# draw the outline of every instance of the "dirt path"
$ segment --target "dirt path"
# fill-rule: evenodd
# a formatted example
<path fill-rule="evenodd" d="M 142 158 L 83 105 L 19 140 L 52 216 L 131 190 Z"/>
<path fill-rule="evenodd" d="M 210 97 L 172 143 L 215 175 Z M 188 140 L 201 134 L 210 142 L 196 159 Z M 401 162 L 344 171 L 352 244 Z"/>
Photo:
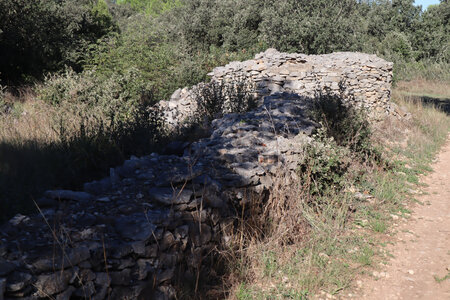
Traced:
<path fill-rule="evenodd" d="M 357 281 L 359 296 L 352 295 L 354 299 L 402 299 L 406 300 L 413 299 L 431 299 L 435 300 L 450 299 L 450 278 L 446 279 L 439 283 L 434 277 L 442 278 L 450 276 L 450 139 L 439 155 L 437 160 L 432 167 L 434 172 L 421 179 L 429 186 L 423 189 L 427 193 L 418 199 L 425 205 L 415 205 L 410 220 L 398 219 L 396 228 L 398 232 L 394 237 L 394 243 L 387 249 L 394 257 L 389 260 L 387 265 L 370 277 Z"/>

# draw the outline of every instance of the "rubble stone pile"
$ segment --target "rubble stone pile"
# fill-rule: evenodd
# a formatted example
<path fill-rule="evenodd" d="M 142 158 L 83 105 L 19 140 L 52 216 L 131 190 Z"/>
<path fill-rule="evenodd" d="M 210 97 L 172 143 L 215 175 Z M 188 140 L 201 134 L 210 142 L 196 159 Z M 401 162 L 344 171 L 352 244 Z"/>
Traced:
<path fill-rule="evenodd" d="M 247 76 L 258 82 L 261 96 L 255 109 L 242 114 L 230 113 L 212 122 L 210 136 L 184 146 L 182 156 L 154 154 L 138 158 L 133 156 L 122 165 L 111 169 L 108 177 L 84 184 L 84 191 L 52 190 L 36 201 L 40 212 L 31 216 L 18 215 L 0 227 L 0 299 L 139 299 L 175 299 L 180 284 L 195 287 L 202 278 L 214 277 L 215 269 L 211 267 L 216 251 L 229 244 L 238 217 L 236 208 L 243 205 L 250 193 L 264 202 L 276 177 L 281 173 L 294 179 L 305 148 L 318 126 L 308 115 L 313 85 L 323 85 L 335 90 L 341 77 L 353 80 L 353 92 L 365 95 L 358 103 L 371 104 L 376 109 L 387 110 L 392 65 L 373 56 L 345 53 L 316 56 L 279 53 L 269 49 L 252 61 L 231 64 L 213 71 L 213 80 L 234 80 L 232 74 Z M 185 103 L 191 90 L 185 89 L 176 93 L 172 100 L 162 103 L 168 107 L 175 125 L 188 115 Z"/>

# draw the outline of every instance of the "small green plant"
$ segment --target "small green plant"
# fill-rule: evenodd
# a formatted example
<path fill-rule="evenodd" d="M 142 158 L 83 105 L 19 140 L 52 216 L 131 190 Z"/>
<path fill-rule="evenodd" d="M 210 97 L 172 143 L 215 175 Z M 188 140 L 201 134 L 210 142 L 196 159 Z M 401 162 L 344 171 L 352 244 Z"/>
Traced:
<path fill-rule="evenodd" d="M 227 83 L 212 81 L 211 83 L 199 85 L 196 89 L 195 99 L 198 107 L 194 120 L 200 124 L 208 123 L 214 119 L 219 118 L 226 113 L 242 113 L 256 106 L 256 99 L 252 92 L 252 87 L 245 82 L 239 81 Z"/>
<path fill-rule="evenodd" d="M 262 258 L 264 262 L 264 267 L 265 267 L 264 271 L 264 275 L 268 277 L 273 277 L 278 268 L 277 259 L 276 260 L 276 255 L 274 252 L 270 251 L 264 253 Z"/>
<path fill-rule="evenodd" d="M 345 184 L 345 175 L 348 169 L 350 161 L 346 159 L 348 152 L 345 148 L 337 146 L 332 139 L 328 139 L 327 143 L 315 142 L 308 145 L 305 149 L 305 154 L 303 162 L 299 167 L 300 174 L 303 178 L 305 185 L 309 187 L 312 194 L 322 195 L 326 194 L 328 190 L 341 190 Z"/>
<path fill-rule="evenodd" d="M 324 129 L 325 136 L 332 138 L 338 146 L 347 147 L 357 156 L 362 159 L 369 160 L 374 159 L 381 162 L 381 151 L 375 147 L 372 138 L 373 133 L 369 122 L 369 118 L 365 110 L 356 108 L 348 104 L 344 98 L 345 86 L 341 82 L 341 94 L 334 94 L 329 91 L 318 91 L 312 102 L 311 109 L 311 114 L 314 119 L 321 124 Z"/>
<path fill-rule="evenodd" d="M 241 283 L 239 286 L 239 288 L 236 296 L 238 300 L 250 300 L 254 299 L 251 292 L 246 286 L 244 283 Z"/>
<path fill-rule="evenodd" d="M 440 283 L 446 280 L 450 279 L 450 271 L 448 274 L 442 277 L 440 277 L 436 275 L 433 276 L 436 282 Z"/>
<path fill-rule="evenodd" d="M 387 225 L 385 221 L 378 219 L 374 219 L 371 223 L 370 221 L 370 226 L 372 230 L 378 233 L 385 233 L 387 229 Z"/>
<path fill-rule="evenodd" d="M 370 266 L 372 263 L 372 259 L 374 255 L 375 254 L 373 250 L 370 246 L 366 245 L 361 250 L 357 252 L 356 257 L 355 257 L 357 262 L 361 264 L 363 266 Z"/>

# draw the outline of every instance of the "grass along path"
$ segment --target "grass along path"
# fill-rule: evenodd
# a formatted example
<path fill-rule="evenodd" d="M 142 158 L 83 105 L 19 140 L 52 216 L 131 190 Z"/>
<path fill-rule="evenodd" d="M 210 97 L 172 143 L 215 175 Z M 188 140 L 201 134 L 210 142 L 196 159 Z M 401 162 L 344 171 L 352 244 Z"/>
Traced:
<path fill-rule="evenodd" d="M 351 174 L 360 174 L 356 177 L 346 177 L 343 182 L 346 187 L 343 192 L 330 193 L 308 202 L 308 194 L 297 192 L 303 190 L 301 180 L 298 187 L 293 183 L 291 189 L 273 190 L 272 195 L 280 209 L 279 220 L 272 221 L 271 231 L 261 239 L 245 232 L 240 235 L 245 242 L 235 256 L 229 260 L 235 264 L 230 276 L 224 280 L 224 286 L 230 284 L 228 299 L 248 300 L 271 299 L 344 299 L 351 295 L 351 299 L 365 299 L 365 289 L 357 289 L 361 279 L 373 280 L 372 274 L 387 274 L 379 264 L 390 260 L 391 244 L 395 244 L 396 232 L 403 232 L 397 228 L 404 218 L 409 218 L 421 185 L 420 174 L 430 174 L 433 160 L 448 140 L 450 129 L 450 119 L 442 107 L 425 104 L 402 93 L 404 89 L 399 87 L 393 90 L 393 101 L 411 114 L 411 118 L 402 119 L 388 118 L 374 127 L 373 143 L 379 146 L 389 163 L 387 169 L 375 165 L 355 163 Z M 445 284 L 445 268 L 439 273 L 430 275 Z M 425 91 L 421 86 L 414 87 L 404 84 L 410 92 Z M 439 83 L 439 95 L 447 96 L 443 84 Z M 287 243 L 282 243 L 287 234 L 292 239 Z M 382 299 L 377 292 L 374 299 Z M 295 240 L 299 235 L 301 240 Z"/>
<path fill-rule="evenodd" d="M 436 299 L 450 299 L 450 137 L 432 167 L 434 172 L 420 180 L 428 186 L 424 189 L 424 195 L 418 198 L 420 204 L 415 204 L 412 210 L 411 219 L 399 219 L 394 224 L 397 232 L 387 249 L 393 257 L 388 261 L 388 265 L 378 271 L 374 271 L 370 276 L 357 281 L 358 291 L 350 298 L 357 299 Z"/>

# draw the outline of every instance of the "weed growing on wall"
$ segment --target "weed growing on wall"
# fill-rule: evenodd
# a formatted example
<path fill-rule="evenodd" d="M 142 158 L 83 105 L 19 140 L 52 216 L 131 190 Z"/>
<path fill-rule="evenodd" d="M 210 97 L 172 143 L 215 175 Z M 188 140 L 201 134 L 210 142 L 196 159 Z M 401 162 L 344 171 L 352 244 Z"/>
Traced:
<path fill-rule="evenodd" d="M 241 113 L 247 111 L 256 106 L 256 98 L 252 92 L 252 87 L 247 83 L 243 81 L 231 82 L 220 82 L 212 81 L 212 82 L 202 85 L 196 90 L 195 99 L 197 106 L 197 110 L 193 118 L 202 123 L 207 123 L 222 116 L 226 113 Z"/>
<path fill-rule="evenodd" d="M 311 111 L 312 117 L 322 125 L 324 129 L 324 135 L 333 139 L 338 146 L 347 147 L 355 154 L 362 158 L 375 157 L 379 158 L 380 154 L 374 145 L 371 139 L 372 135 L 372 131 L 367 113 L 363 108 L 359 109 L 352 106 L 346 103 L 352 102 L 352 100 L 344 102 L 343 97 L 336 94 L 324 93 L 318 92 L 313 102 Z"/>

